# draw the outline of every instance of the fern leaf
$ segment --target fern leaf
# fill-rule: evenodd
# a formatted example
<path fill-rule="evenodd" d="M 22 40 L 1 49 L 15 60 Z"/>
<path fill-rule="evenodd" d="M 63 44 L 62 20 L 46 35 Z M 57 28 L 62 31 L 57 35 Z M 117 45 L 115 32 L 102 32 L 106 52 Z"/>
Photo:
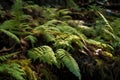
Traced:
<path fill-rule="evenodd" d="M 55 41 L 55 37 L 51 34 L 48 32 L 44 31 L 42 34 L 44 39 L 47 41 L 45 42 L 54 42 Z"/>
<path fill-rule="evenodd" d="M 79 9 L 78 5 L 73 1 L 75 0 L 70 0 L 66 2 L 68 7 L 78 10 L 79 10 Z"/>
<path fill-rule="evenodd" d="M 69 35 L 67 34 L 60 34 L 60 35 L 56 37 L 54 47 L 58 49 L 59 48 L 67 49 L 68 50 L 73 49 L 72 45 L 71 44 L 72 41 L 68 39 L 69 37 Z"/>
<path fill-rule="evenodd" d="M 61 34 L 56 38 L 55 42 L 54 47 L 58 48 L 56 49 L 60 48 L 64 49 L 69 50 L 73 49 L 72 43 L 74 43 L 80 47 L 78 48 L 83 48 L 84 46 L 83 42 L 79 39 L 81 38 L 76 35 L 65 34 Z"/>
<path fill-rule="evenodd" d="M 18 53 L 20 52 L 16 52 L 14 53 L 8 54 L 1 56 L 0 57 L 0 61 L 4 61 L 13 56 L 17 54 Z"/>
<path fill-rule="evenodd" d="M 17 21 L 13 20 L 7 20 L 2 24 L 0 25 L 0 29 L 4 29 L 8 30 L 15 29 L 16 24 L 17 26 Z"/>
<path fill-rule="evenodd" d="M 56 51 L 57 55 L 56 55 L 58 59 L 60 59 L 67 68 L 76 76 L 81 80 L 81 76 L 79 67 L 77 63 L 74 59 L 69 53 L 62 49 L 59 49 Z"/>
<path fill-rule="evenodd" d="M 16 20 L 20 20 L 20 18 L 22 14 L 22 0 L 15 0 L 13 6 L 12 5 L 12 10 Z"/>
<path fill-rule="evenodd" d="M 66 15 L 70 13 L 72 13 L 67 9 L 62 9 L 57 12 L 59 14 Z"/>
<path fill-rule="evenodd" d="M 34 73 L 30 67 L 28 66 L 23 66 L 26 73 L 29 77 L 28 76 L 29 80 L 37 80 L 37 79 Z"/>
<path fill-rule="evenodd" d="M 3 32 L 4 33 L 12 39 L 16 41 L 18 43 L 20 43 L 20 41 L 18 37 L 14 34 L 9 31 L 8 31 L 4 29 L 0 29 L 0 32 Z"/>
<path fill-rule="evenodd" d="M 109 29 L 110 29 L 112 33 L 114 32 L 113 29 L 107 20 L 103 15 L 103 14 L 98 11 L 99 15 L 102 17 L 106 24 Z"/>
<path fill-rule="evenodd" d="M 106 49 L 110 51 L 115 49 L 111 46 L 107 44 L 97 41 L 90 39 L 86 41 L 88 42 L 86 43 L 94 45 L 103 49 Z"/>
<path fill-rule="evenodd" d="M 57 62 L 57 61 L 54 53 L 51 47 L 47 46 L 43 46 L 35 48 L 34 48 L 28 51 L 28 55 L 31 59 L 35 60 L 38 59 L 43 62 L 50 64 L 55 64 L 56 66 Z"/>
<path fill-rule="evenodd" d="M 34 72 L 31 68 L 31 66 L 30 68 L 31 63 L 29 59 L 22 59 L 20 60 L 11 60 L 10 63 L 15 63 L 19 64 L 24 71 L 25 71 L 26 75 L 25 75 L 28 79 L 29 80 L 37 80 L 36 76 Z"/>
<path fill-rule="evenodd" d="M 117 39 L 115 34 L 106 29 L 103 29 L 105 32 L 111 36 L 116 40 Z"/>
<path fill-rule="evenodd" d="M 34 43 L 38 40 L 37 39 L 35 36 L 29 35 L 25 37 L 25 39 L 30 40 L 30 41 L 32 45 L 32 47 L 34 47 Z"/>
<path fill-rule="evenodd" d="M 25 75 L 24 71 L 19 67 L 21 66 L 15 63 L 11 63 L 9 64 L 0 64 L 0 72 L 4 72 L 5 74 L 5 72 L 13 77 L 17 80 L 25 80 L 23 77 L 23 75 Z"/>

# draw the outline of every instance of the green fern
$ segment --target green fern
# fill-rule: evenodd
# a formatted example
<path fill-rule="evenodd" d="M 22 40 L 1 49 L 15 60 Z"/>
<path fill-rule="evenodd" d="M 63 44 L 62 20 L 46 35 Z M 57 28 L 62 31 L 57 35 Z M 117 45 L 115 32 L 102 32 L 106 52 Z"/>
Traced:
<path fill-rule="evenodd" d="M 78 10 L 79 10 L 79 6 L 73 1 L 75 0 L 68 0 L 70 1 L 67 0 L 67 7 L 72 8 Z"/>
<path fill-rule="evenodd" d="M 16 63 L 20 65 L 22 70 L 27 74 L 24 76 L 30 80 L 37 80 L 37 78 L 34 72 L 31 67 L 31 63 L 29 59 L 22 59 L 20 60 L 12 60 L 8 62 L 11 63 Z"/>
<path fill-rule="evenodd" d="M 24 71 L 21 69 L 20 65 L 19 65 L 15 63 L 11 63 L 7 64 L 0 64 L 0 72 L 2 73 L 6 73 L 10 75 L 12 75 L 10 76 L 17 80 L 25 80 L 23 76 L 25 75 Z"/>
<path fill-rule="evenodd" d="M 24 38 L 28 40 L 31 42 L 32 46 L 33 47 L 34 47 L 34 43 L 38 40 L 37 39 L 36 37 L 32 35 L 29 35 Z"/>
<path fill-rule="evenodd" d="M 34 29 L 37 33 L 38 30 L 38 34 L 42 34 L 46 42 L 55 42 L 55 44 L 53 44 L 55 48 L 63 48 L 68 50 L 73 49 L 72 45 L 70 44 L 75 43 L 81 48 L 84 46 L 85 39 L 86 37 L 82 34 L 80 33 L 75 29 L 70 26 L 68 26 L 65 22 L 57 20 L 51 20 L 46 23 L 42 25 L 37 27 Z"/>
<path fill-rule="evenodd" d="M 67 9 L 62 9 L 50 8 L 46 7 L 48 8 L 43 8 L 42 14 L 43 18 L 44 16 L 47 21 L 50 20 L 55 19 L 63 21 L 70 19 L 72 19 L 70 18 L 72 17 L 67 14 L 72 13 Z"/>
<path fill-rule="evenodd" d="M 71 40 L 67 40 L 67 39 L 69 35 L 65 34 L 62 34 L 56 37 L 54 47 L 58 49 L 59 48 L 67 49 L 68 50 L 73 49 L 72 45 L 71 44 L 72 41 Z"/>
<path fill-rule="evenodd" d="M 114 38 L 112 39 L 117 40 L 117 38 L 115 34 L 111 32 L 107 29 L 103 28 L 105 29 L 103 29 L 105 33 L 109 34 L 109 36 L 113 37 L 110 39 Z M 108 36 L 107 34 L 106 37 Z"/>
<path fill-rule="evenodd" d="M 61 10 L 57 10 L 56 13 L 56 17 L 57 19 L 62 21 L 70 19 L 72 19 L 71 16 L 67 15 L 70 13 L 72 13 L 67 9 L 59 9 Z"/>
<path fill-rule="evenodd" d="M 43 35 L 43 39 L 47 41 L 45 42 L 54 42 L 55 40 L 55 39 L 54 35 L 50 34 L 50 32 L 44 31 L 45 32 L 41 33 Z"/>
<path fill-rule="evenodd" d="M 103 14 L 98 11 L 97 11 L 102 18 L 105 22 L 107 26 L 110 30 L 110 32 L 114 33 L 112 32 L 114 32 L 113 29 L 107 20 L 103 15 Z"/>
<path fill-rule="evenodd" d="M 11 30 L 16 29 L 16 27 L 14 27 L 18 24 L 17 23 L 15 20 L 11 19 L 12 20 L 7 20 L 3 23 L 0 25 L 0 29 Z"/>
<path fill-rule="evenodd" d="M 74 43 L 78 46 L 80 46 L 78 47 L 82 49 L 84 47 L 84 43 L 80 40 L 80 37 L 76 35 L 71 35 L 73 34 L 69 35 L 71 34 L 64 34 L 66 33 L 62 34 L 63 33 L 59 34 L 60 35 L 56 37 L 54 47 L 56 47 L 58 49 L 59 48 L 66 49 L 68 51 L 73 49 L 72 43 Z"/>
<path fill-rule="evenodd" d="M 0 61 L 4 61 L 9 59 L 11 57 L 19 53 L 20 52 L 13 52 L 15 53 L 7 54 L 0 56 Z"/>
<path fill-rule="evenodd" d="M 68 25 L 66 22 L 54 19 L 52 20 L 51 20 L 44 24 L 47 28 L 48 27 L 49 30 L 51 27 L 54 27 L 58 30 L 63 33 L 73 34 L 77 35 L 81 35 L 81 33 L 79 32 L 74 28 Z M 83 35 L 82 34 L 82 36 L 83 36 Z"/>
<path fill-rule="evenodd" d="M 42 46 L 40 47 L 34 48 L 30 50 L 28 50 L 28 55 L 30 58 L 31 59 L 35 60 L 34 61 L 38 59 L 43 62 L 46 63 L 50 64 L 54 64 L 57 65 L 57 61 L 54 53 L 51 47 L 47 46 Z"/>
<path fill-rule="evenodd" d="M 12 39 L 16 41 L 18 43 L 20 43 L 20 41 L 18 37 L 14 34 L 9 31 L 8 31 L 4 29 L 0 29 L 0 32 L 2 32 L 8 36 Z"/>
<path fill-rule="evenodd" d="M 22 9 L 22 0 L 15 0 L 13 6 L 12 7 L 12 11 L 15 17 L 13 18 L 16 20 L 18 20 L 18 23 L 20 19 L 23 14 Z"/>
<path fill-rule="evenodd" d="M 120 29 L 120 18 L 116 19 L 112 22 L 111 23 L 113 29 L 115 34 L 118 36 L 120 36 L 120 31 L 119 33 Z"/>
<path fill-rule="evenodd" d="M 113 47 L 108 44 L 106 44 L 102 42 L 97 41 L 90 39 L 86 41 L 88 42 L 86 43 L 94 45 L 100 48 L 105 50 L 105 49 L 109 51 L 113 51 L 115 49 Z"/>
<path fill-rule="evenodd" d="M 62 61 L 62 62 L 73 74 L 79 78 L 79 80 L 81 80 L 81 76 L 79 67 L 77 63 L 71 55 L 66 51 L 62 49 L 58 49 L 56 52 L 57 54 L 56 55 L 59 60 Z"/>

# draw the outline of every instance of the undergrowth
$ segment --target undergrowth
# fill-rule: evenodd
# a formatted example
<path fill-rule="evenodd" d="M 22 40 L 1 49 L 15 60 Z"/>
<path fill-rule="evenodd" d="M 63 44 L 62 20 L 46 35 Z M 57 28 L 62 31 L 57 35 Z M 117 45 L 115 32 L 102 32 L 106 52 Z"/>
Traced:
<path fill-rule="evenodd" d="M 60 79 L 66 80 L 72 80 L 72 77 L 77 80 L 88 80 L 88 78 L 94 80 L 98 79 L 99 80 L 119 80 L 119 72 L 120 74 L 119 65 L 119 58 L 120 44 L 119 23 L 119 19 L 112 21 L 114 22 L 109 22 L 101 12 L 95 10 L 95 14 L 96 13 L 98 17 L 98 19 L 95 23 L 97 24 L 90 27 L 89 27 L 85 25 L 79 20 L 72 20 L 72 17 L 69 15 L 73 13 L 68 9 L 62 9 L 46 7 L 45 6 L 41 7 L 39 5 L 35 4 L 30 4 L 26 3 L 21 0 L 15 0 L 11 10 L 7 11 L 9 12 L 9 16 L 13 16 L 8 20 L 6 20 L 2 22 L 0 22 L 0 40 L 1 38 L 0 45 L 1 43 L 0 50 L 0 75 L 1 73 L 0 79 L 4 80 L 9 78 L 9 80 L 62 80 Z M 70 4 L 71 4 L 76 7 L 74 8 L 76 9 L 78 8 L 76 4 L 71 0 Z M 62 72 L 62 76 L 59 75 L 57 71 L 58 71 Z M 72 7 L 69 4 L 68 7 Z M 63 75 L 67 73 L 68 75 Z M 59 71 L 62 70 L 64 71 Z M 71 75 L 73 76 L 68 76 Z"/>

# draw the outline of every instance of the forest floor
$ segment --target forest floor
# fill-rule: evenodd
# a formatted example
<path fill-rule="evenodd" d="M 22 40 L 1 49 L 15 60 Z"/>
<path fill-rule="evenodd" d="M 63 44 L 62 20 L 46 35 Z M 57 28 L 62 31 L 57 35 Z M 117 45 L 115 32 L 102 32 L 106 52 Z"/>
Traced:
<path fill-rule="evenodd" d="M 79 7 L 79 9 L 65 8 L 59 6 L 53 7 L 44 6 L 40 6 L 34 3 L 29 3 L 25 1 L 19 0 L 15 0 L 15 2 L 7 1 L 9 2 L 1 1 L 0 6 L 0 63 L 0 75 L 0 80 L 119 80 L 120 76 L 120 31 L 119 33 L 120 27 L 120 13 L 118 8 L 113 9 L 110 7 L 115 5 L 108 3 L 104 4 L 99 2 L 94 5 L 88 5 L 84 7 Z"/>

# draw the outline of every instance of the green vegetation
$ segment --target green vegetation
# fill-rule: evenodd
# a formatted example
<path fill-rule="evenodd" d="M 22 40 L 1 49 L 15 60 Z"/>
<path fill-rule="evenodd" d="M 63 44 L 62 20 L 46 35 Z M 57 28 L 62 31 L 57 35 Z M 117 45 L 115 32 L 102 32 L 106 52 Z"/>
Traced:
<path fill-rule="evenodd" d="M 14 0 L 11 9 L 4 10 L 1 4 L 0 9 L 0 17 L 3 21 L 0 21 L 0 73 L 0 80 L 69 80 L 119 80 L 120 69 L 120 53 L 119 55 L 120 47 L 120 32 L 119 34 L 120 27 L 119 23 L 120 19 L 113 16 L 110 21 L 108 16 L 104 15 L 104 11 L 95 5 L 88 6 L 85 10 L 82 11 L 82 8 L 75 3 L 76 1 L 71 0 L 66 2 L 67 6 L 64 9 L 55 4 L 60 0 L 56 0 L 56 3 L 52 4 L 51 6 L 46 3 L 46 6 L 40 6 L 34 3 L 34 0 L 31 4 L 30 1 Z M 75 16 L 84 18 L 80 20 L 75 19 L 74 20 Z M 88 3 L 94 2 L 93 0 L 89 0 Z M 45 1 L 41 0 L 41 4 Z M 9 19 L 5 18 L 9 16 Z M 50 3 L 50 0 L 47 1 Z"/>

